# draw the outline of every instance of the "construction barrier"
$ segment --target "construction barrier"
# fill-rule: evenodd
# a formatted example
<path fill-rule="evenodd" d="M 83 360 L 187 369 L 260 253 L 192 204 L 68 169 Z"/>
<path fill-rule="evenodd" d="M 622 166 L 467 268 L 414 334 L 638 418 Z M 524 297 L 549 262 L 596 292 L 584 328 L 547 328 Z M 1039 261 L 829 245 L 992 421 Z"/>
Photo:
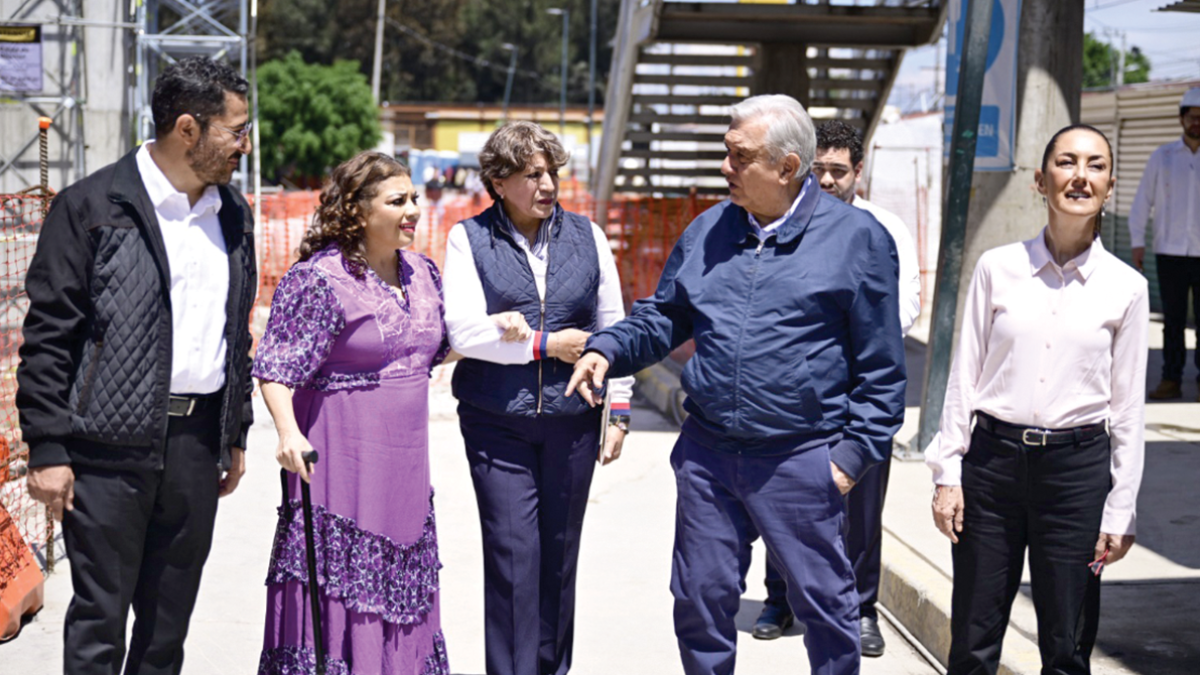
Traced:
<path fill-rule="evenodd" d="M 45 507 L 29 498 L 26 488 L 27 445 L 23 444 L 14 402 L 16 391 L 15 374 L 22 335 L 21 328 L 27 308 L 24 280 L 45 212 L 53 195 L 47 194 L 0 195 L 0 237 L 4 243 L 0 251 L 0 641 L 12 637 L 20 627 L 21 617 L 42 607 L 43 577 L 38 562 L 52 570 L 53 555 L 47 555 L 54 541 L 54 523 Z"/>

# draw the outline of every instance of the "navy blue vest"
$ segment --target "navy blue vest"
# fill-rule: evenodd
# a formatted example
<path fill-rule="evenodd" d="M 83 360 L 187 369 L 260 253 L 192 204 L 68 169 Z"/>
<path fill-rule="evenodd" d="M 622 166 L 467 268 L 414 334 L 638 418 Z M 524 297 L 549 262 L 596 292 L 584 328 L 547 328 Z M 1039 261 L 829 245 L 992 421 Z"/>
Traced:
<path fill-rule="evenodd" d="M 543 310 L 533 274 L 525 254 L 500 220 L 500 206 L 498 202 L 477 216 L 463 222 L 486 299 L 488 314 L 518 310 L 534 330 L 551 332 L 571 327 L 594 333 L 597 328 L 597 303 L 599 284 L 599 263 L 591 222 L 585 217 L 557 208 L 549 238 L 545 306 Z M 573 366 L 557 359 L 545 359 L 521 365 L 505 365 L 465 358 L 456 366 L 452 382 L 453 393 L 460 400 L 491 413 L 522 416 L 547 415 L 578 415 L 590 408 L 577 394 L 567 398 L 562 395 L 573 371 Z"/>

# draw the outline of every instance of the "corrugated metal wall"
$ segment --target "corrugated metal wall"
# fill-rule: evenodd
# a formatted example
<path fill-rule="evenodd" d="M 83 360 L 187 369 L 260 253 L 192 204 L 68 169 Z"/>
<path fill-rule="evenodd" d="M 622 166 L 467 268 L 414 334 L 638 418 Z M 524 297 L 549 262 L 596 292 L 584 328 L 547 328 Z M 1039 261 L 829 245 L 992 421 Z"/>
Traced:
<path fill-rule="evenodd" d="M 1131 258 L 1127 218 L 1147 162 L 1156 148 L 1180 137 L 1179 104 L 1182 95 L 1189 87 L 1200 86 L 1200 80 L 1162 84 L 1131 85 L 1117 91 L 1087 92 L 1082 96 L 1081 121 L 1096 127 L 1105 133 L 1113 144 L 1115 153 L 1117 184 L 1109 214 L 1105 221 L 1103 240 L 1106 247 L 1128 262 Z M 1151 311 L 1161 311 L 1156 272 L 1153 255 L 1147 255 L 1145 269 L 1151 288 Z M 1147 241 L 1152 241 L 1153 222 L 1148 226 Z"/>

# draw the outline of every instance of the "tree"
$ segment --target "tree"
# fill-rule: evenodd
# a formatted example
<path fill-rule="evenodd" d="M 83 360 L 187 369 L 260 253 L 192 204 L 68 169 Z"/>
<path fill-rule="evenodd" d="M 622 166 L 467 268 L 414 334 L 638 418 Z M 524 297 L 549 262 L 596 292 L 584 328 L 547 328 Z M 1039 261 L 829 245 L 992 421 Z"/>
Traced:
<path fill-rule="evenodd" d="M 284 58 L 263 64 L 258 71 L 260 103 L 260 149 L 263 175 L 277 181 L 282 178 L 309 184 L 316 182 L 333 167 L 362 150 L 376 146 L 382 137 L 378 111 L 373 101 L 370 86 L 357 61 L 336 61 L 330 66 L 306 63 L 298 51 L 291 51 Z"/>
<path fill-rule="evenodd" d="M 501 45 L 509 42 L 518 46 L 517 70 L 513 85 L 512 102 L 557 104 L 560 84 L 561 18 L 545 13 L 552 6 L 571 10 L 568 62 L 568 100 L 574 103 L 587 102 L 589 0 L 386 0 L 381 97 L 386 101 L 500 102 L 503 98 L 509 54 Z M 298 50 L 307 62 L 330 64 L 336 59 L 357 59 L 364 74 L 371 73 L 378 0 L 260 0 L 258 55 L 260 62 L 283 58 L 289 51 Z M 601 105 L 612 57 L 612 45 L 620 4 L 618 0 L 598 0 L 597 53 L 597 102 Z"/>
<path fill-rule="evenodd" d="M 1090 32 L 1084 35 L 1083 81 L 1082 86 L 1086 88 L 1100 88 L 1113 86 L 1115 73 L 1119 62 L 1119 51 L 1099 39 Z M 1151 65 L 1149 59 L 1137 46 L 1125 52 L 1125 63 L 1124 84 L 1131 84 L 1149 81 Z"/>

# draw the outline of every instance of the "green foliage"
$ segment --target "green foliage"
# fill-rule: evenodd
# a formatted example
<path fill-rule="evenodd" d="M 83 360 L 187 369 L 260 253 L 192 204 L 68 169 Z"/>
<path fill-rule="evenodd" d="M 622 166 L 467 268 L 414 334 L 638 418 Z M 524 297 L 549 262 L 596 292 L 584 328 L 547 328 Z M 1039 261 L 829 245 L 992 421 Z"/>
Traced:
<path fill-rule="evenodd" d="M 1119 50 L 1115 49 L 1089 32 L 1084 35 L 1083 71 L 1083 88 L 1100 88 L 1113 86 L 1115 73 L 1119 63 Z M 1136 46 L 1125 52 L 1125 67 L 1124 84 L 1131 84 L 1149 81 L 1151 65 L 1147 56 Z"/>
<path fill-rule="evenodd" d="M 512 103 L 556 104 L 559 99 L 562 28 L 562 17 L 545 13 L 551 6 L 570 10 L 568 53 L 568 100 L 574 103 L 587 102 L 589 0 L 386 0 L 381 96 L 388 101 L 486 102 L 499 103 L 503 98 L 509 54 L 501 45 L 511 43 L 518 47 L 517 73 L 513 82 Z M 336 59 L 356 59 L 365 75 L 371 74 L 378 0 L 260 0 L 258 55 L 260 62 L 283 58 L 289 51 L 298 50 L 306 62 L 330 64 Z M 602 106 L 620 4 L 618 0 L 598 0 L 596 77 L 598 105 Z M 474 58 L 475 62 L 453 56 L 427 41 L 439 43 Z M 421 35 L 426 42 L 396 28 L 396 22 Z"/>
<path fill-rule="evenodd" d="M 379 117 L 368 82 L 356 61 L 335 61 L 329 66 L 306 63 L 299 51 L 292 51 L 282 59 L 265 63 L 258 69 L 260 104 L 260 148 L 263 176 L 270 178 L 312 183 L 328 173 L 331 168 L 362 150 L 376 146 L 381 138 Z"/>

